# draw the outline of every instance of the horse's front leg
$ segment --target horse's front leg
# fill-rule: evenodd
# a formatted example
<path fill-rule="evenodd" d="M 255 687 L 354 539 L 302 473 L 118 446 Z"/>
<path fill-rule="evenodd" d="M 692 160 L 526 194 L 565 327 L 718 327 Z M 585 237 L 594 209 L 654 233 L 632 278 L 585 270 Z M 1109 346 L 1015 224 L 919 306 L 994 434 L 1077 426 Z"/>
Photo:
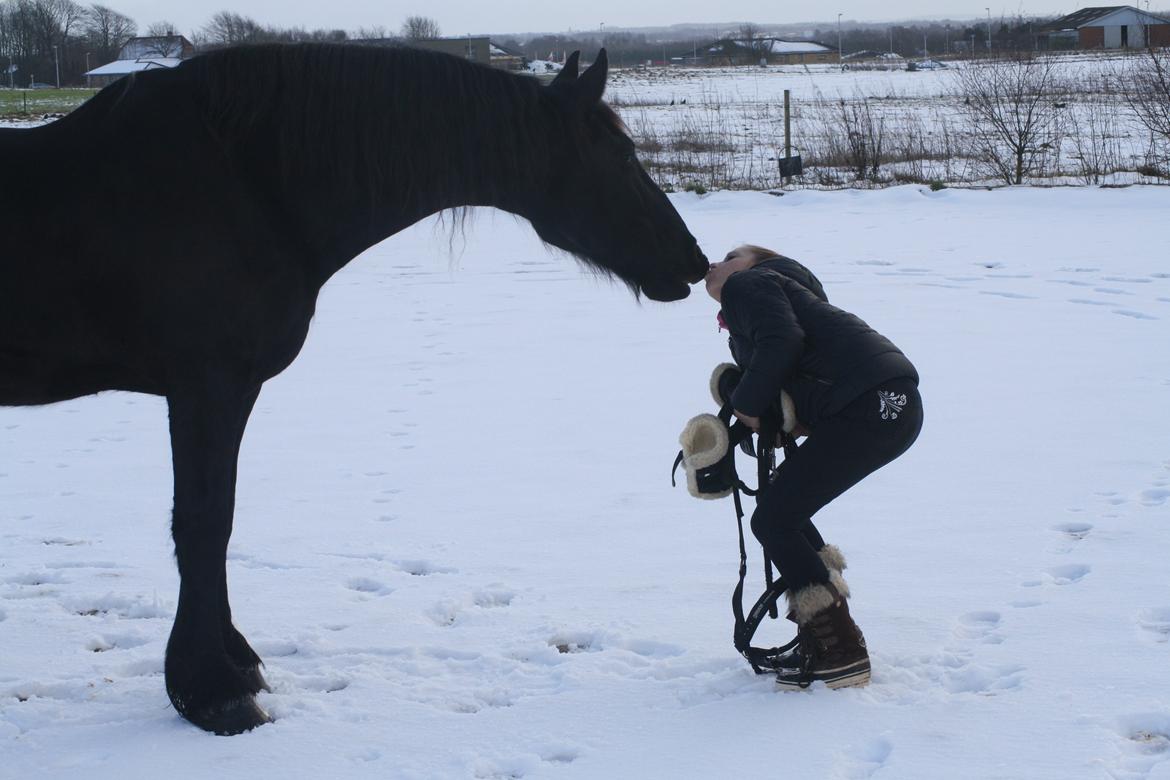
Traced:
<path fill-rule="evenodd" d="M 177 616 L 168 644 L 165 669 L 168 694 L 177 711 L 198 727 L 221 734 L 236 734 L 271 721 L 253 695 L 265 685 L 258 669 L 259 659 L 232 625 L 226 585 L 226 552 L 232 527 L 237 459 L 244 428 L 260 387 L 225 376 L 203 377 L 168 395 L 175 486 L 172 530 L 181 580 Z"/>

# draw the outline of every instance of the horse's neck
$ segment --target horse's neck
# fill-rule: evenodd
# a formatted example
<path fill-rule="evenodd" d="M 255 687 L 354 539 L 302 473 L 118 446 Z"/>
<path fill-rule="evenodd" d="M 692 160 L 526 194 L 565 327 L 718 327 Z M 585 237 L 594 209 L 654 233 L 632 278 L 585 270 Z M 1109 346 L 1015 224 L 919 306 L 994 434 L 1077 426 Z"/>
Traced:
<path fill-rule="evenodd" d="M 463 132 L 448 140 L 447 144 L 399 144 L 384 162 L 391 171 L 412 171 L 413 176 L 386 176 L 373 190 L 356 186 L 342 175 L 334 182 L 316 182 L 300 189 L 296 197 L 302 228 L 313 234 L 321 256 L 323 281 L 364 250 L 420 220 L 444 210 L 468 206 L 496 207 L 524 217 L 537 196 L 533 182 L 541 180 L 535 167 L 547 165 L 542 154 L 520 154 L 500 155 L 502 144 L 515 142 L 515 136 L 503 137 L 485 128 L 515 127 L 528 119 L 522 116 L 508 117 L 501 113 L 517 109 L 487 101 L 474 101 L 475 105 L 461 106 Z"/>

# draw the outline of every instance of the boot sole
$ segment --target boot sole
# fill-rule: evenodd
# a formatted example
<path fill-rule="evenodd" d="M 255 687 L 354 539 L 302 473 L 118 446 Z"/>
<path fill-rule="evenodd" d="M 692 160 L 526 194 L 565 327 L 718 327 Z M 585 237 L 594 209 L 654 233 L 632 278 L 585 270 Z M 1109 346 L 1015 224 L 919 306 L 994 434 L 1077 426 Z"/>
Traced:
<path fill-rule="evenodd" d="M 806 676 L 777 677 L 777 686 L 784 690 L 802 690 L 807 688 L 814 682 L 820 681 L 825 683 L 826 687 L 833 689 L 852 687 L 864 687 L 869 684 L 871 677 L 871 667 L 869 661 L 865 661 L 836 669 L 822 671 Z"/>

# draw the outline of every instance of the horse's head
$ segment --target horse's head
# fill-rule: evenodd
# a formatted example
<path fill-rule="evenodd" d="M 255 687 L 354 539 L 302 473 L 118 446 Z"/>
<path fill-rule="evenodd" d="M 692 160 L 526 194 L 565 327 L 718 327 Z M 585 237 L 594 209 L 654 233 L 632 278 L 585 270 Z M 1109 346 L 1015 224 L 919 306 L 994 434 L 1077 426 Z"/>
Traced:
<path fill-rule="evenodd" d="M 603 271 L 616 275 L 638 292 L 658 301 L 674 301 L 688 296 L 691 285 L 703 279 L 709 263 L 665 194 L 653 183 L 636 158 L 634 143 L 611 108 L 602 101 L 607 75 L 607 55 L 603 48 L 594 63 L 578 77 L 578 52 L 573 53 L 556 79 L 546 88 L 552 109 L 559 114 L 564 132 L 551 141 L 551 165 L 537 204 L 526 214 L 542 239 L 571 253 Z"/>

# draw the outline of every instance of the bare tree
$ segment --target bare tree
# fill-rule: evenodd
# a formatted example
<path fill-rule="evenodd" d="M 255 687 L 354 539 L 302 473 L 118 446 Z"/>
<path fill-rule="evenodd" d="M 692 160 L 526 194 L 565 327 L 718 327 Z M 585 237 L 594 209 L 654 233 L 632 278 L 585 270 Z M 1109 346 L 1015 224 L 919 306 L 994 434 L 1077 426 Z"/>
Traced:
<path fill-rule="evenodd" d="M 60 29 L 60 40 L 63 44 L 74 32 L 84 19 L 87 10 L 73 0 L 37 0 L 36 5 L 43 9 L 45 13 L 55 20 Z"/>
<path fill-rule="evenodd" d="M 821 101 L 820 106 L 822 120 L 826 129 L 824 156 L 827 161 L 849 168 L 856 180 L 878 181 L 881 166 L 885 161 L 886 127 L 884 118 L 873 106 L 868 98 L 858 90 L 851 99 L 840 97 L 834 101 Z"/>
<path fill-rule="evenodd" d="M 755 57 L 763 57 L 768 53 L 769 41 L 764 37 L 763 32 L 759 26 L 751 22 L 741 24 L 739 30 L 739 38 L 751 54 Z"/>
<path fill-rule="evenodd" d="M 1057 71 L 1052 58 L 1021 58 L 996 61 L 979 66 L 968 66 L 957 71 L 958 94 L 974 127 L 984 161 L 1006 184 L 1021 184 L 1025 176 L 1042 168 L 1048 157 L 1059 154 L 1062 115 L 1060 98 L 1064 90 L 1057 77 Z"/>
<path fill-rule="evenodd" d="M 1142 57 L 1131 60 L 1121 75 L 1121 90 L 1129 107 L 1143 125 L 1152 133 L 1170 142 L 1170 51 L 1149 48 Z"/>
<path fill-rule="evenodd" d="M 403 23 L 401 29 L 401 37 L 411 40 L 434 39 L 440 37 L 440 29 L 438 23 L 434 19 L 423 16 L 409 16 Z"/>
<path fill-rule="evenodd" d="M 374 25 L 369 27 L 360 27 L 353 32 L 352 37 L 358 40 L 382 40 L 390 37 L 386 28 L 381 25 Z"/>
<path fill-rule="evenodd" d="M 95 3 L 87 10 L 83 24 L 83 31 L 91 46 L 96 49 L 102 59 L 111 59 L 121 45 L 136 34 L 137 26 L 132 19 L 108 7 Z"/>
<path fill-rule="evenodd" d="M 169 37 L 175 35 L 176 26 L 172 22 L 165 20 L 161 20 L 152 23 L 146 28 L 145 35 L 151 37 Z"/>
<path fill-rule="evenodd" d="M 263 37 L 264 30 L 255 20 L 237 13 L 229 11 L 222 11 L 215 14 L 209 22 L 202 29 L 202 37 L 211 46 L 230 46 L 257 41 Z"/>
<path fill-rule="evenodd" d="M 85 16 L 85 9 L 71 0 L 21 0 L 17 3 L 19 11 L 24 17 L 31 30 L 41 52 L 51 52 L 54 46 L 63 46 L 75 28 Z"/>
<path fill-rule="evenodd" d="M 1121 141 L 1123 133 L 1119 132 L 1115 102 L 1099 94 L 1090 94 L 1080 101 L 1077 110 L 1071 112 L 1069 122 L 1070 135 L 1079 177 L 1084 184 L 1101 184 L 1106 176 L 1120 169 L 1122 156 Z"/>

